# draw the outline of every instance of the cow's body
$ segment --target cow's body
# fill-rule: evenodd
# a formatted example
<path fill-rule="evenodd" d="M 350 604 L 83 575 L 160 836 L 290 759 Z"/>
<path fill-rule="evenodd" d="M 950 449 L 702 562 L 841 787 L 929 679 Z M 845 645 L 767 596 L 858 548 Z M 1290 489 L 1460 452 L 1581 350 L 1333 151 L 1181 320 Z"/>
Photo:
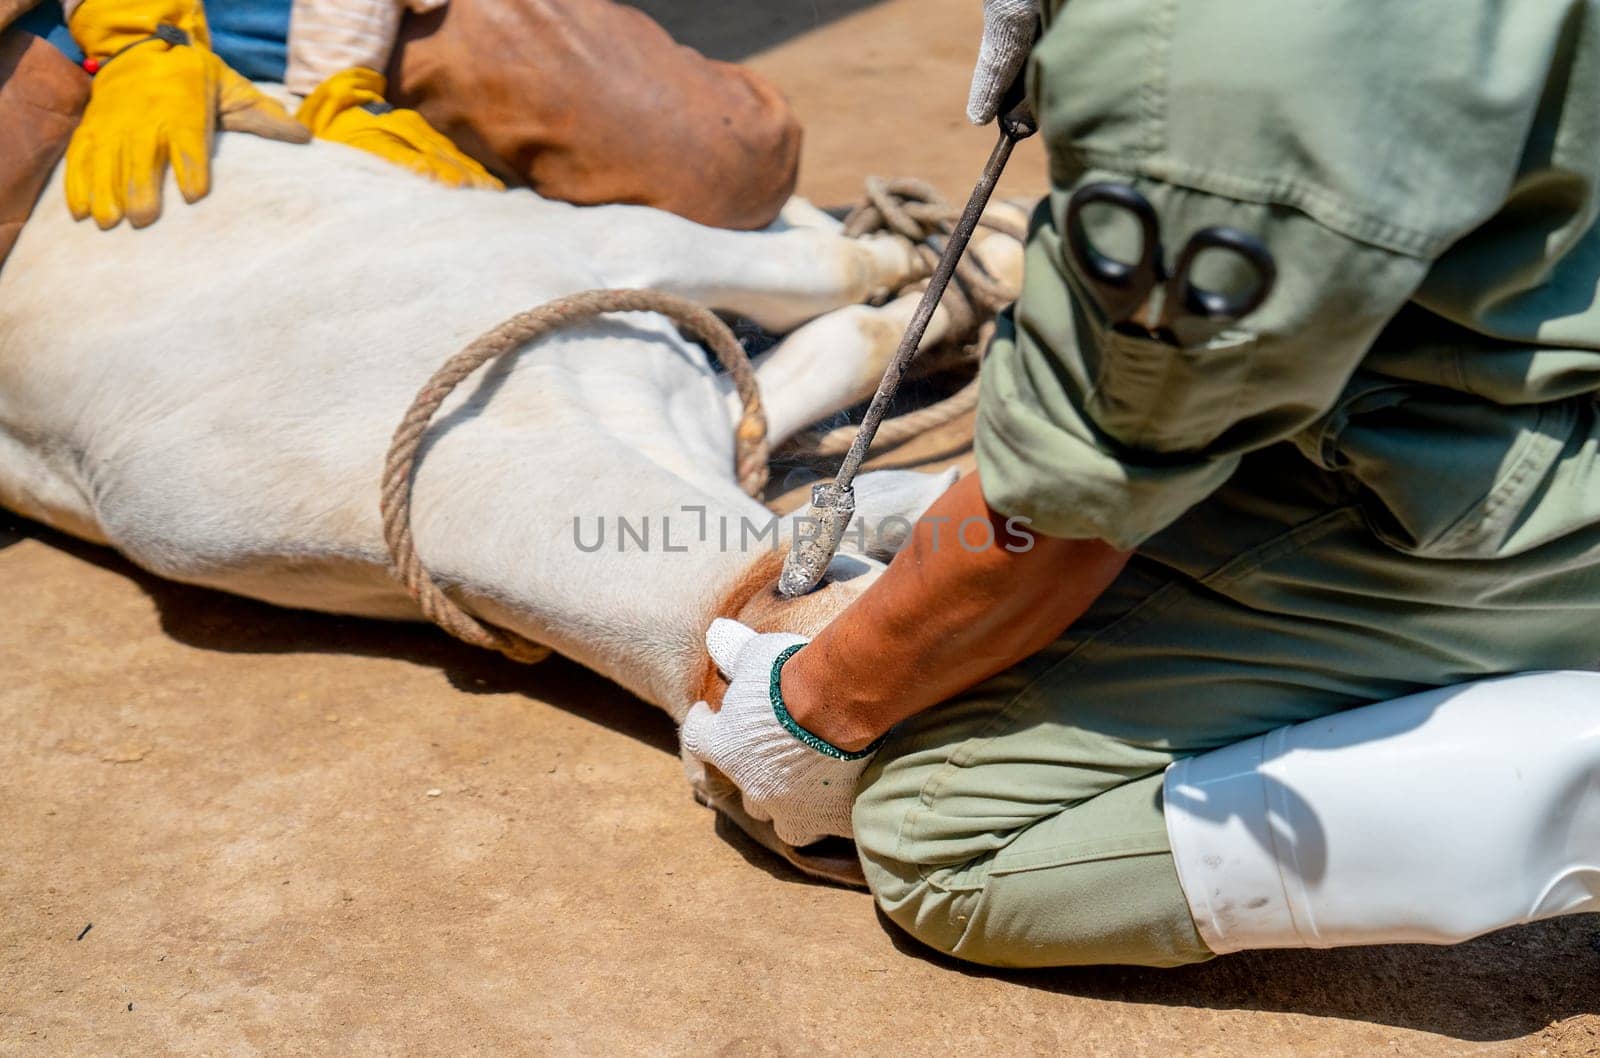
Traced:
<path fill-rule="evenodd" d="M 521 192 L 500 195 L 442 190 L 358 153 L 320 143 L 301 149 L 230 135 L 219 141 L 214 194 L 194 207 L 173 206 L 153 228 L 104 232 L 69 220 L 53 183 L 0 276 L 0 504 L 118 550 L 160 574 L 286 605 L 382 617 L 417 616 L 387 572 L 376 497 L 388 437 L 420 383 L 450 354 L 505 317 L 564 294 L 600 286 L 670 290 L 783 331 L 815 316 L 758 364 L 775 441 L 864 395 L 908 312 L 907 298 L 878 309 L 850 306 L 903 285 L 918 270 L 905 246 L 890 239 L 846 240 L 818 213 L 758 234 L 715 231 L 642 207 L 575 208 Z M 716 527 L 768 516 L 733 480 L 730 388 L 701 352 L 658 317 L 616 316 L 536 343 L 509 364 L 471 379 L 441 413 L 416 479 L 414 523 L 419 550 L 435 574 L 476 610 L 595 668 L 678 715 L 691 702 L 704 660 L 699 640 L 711 615 L 751 577 L 752 550 L 720 546 Z M 617 547 L 616 517 L 655 522 L 651 547 Z M 917 510 L 943 485 L 894 483 L 892 509 Z M 576 518 L 590 546 L 602 516 L 611 528 L 600 552 L 584 552 L 573 535 Z M 659 533 L 666 517 L 689 551 L 667 551 Z M 693 538 L 703 517 L 713 528 L 704 544 Z"/>

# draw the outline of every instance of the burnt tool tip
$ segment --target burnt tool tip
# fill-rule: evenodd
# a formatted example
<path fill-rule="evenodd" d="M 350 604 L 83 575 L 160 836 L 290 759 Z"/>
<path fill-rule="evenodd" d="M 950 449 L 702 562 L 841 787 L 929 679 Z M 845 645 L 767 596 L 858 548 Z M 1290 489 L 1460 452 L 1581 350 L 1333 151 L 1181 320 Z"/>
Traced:
<path fill-rule="evenodd" d="M 833 481 L 814 485 L 811 504 L 807 514 L 797 520 L 795 536 L 778 581 L 778 589 L 781 596 L 787 599 L 797 598 L 814 590 L 826 574 L 829 563 L 836 553 L 855 510 L 855 497 L 852 489 L 842 488 Z"/>

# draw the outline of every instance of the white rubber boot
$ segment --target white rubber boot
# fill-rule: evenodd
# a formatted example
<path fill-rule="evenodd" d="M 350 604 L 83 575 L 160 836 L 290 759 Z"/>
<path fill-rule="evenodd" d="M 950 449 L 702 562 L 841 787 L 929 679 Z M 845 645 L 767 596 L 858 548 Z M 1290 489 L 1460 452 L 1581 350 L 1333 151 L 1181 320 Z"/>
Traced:
<path fill-rule="evenodd" d="M 1440 689 L 1309 721 L 1171 765 L 1164 783 L 1166 823 L 1182 886 L 1202 938 L 1218 954 L 1247 949 L 1395 943 L 1454 943 L 1503 927 L 1571 913 L 1600 911 L 1600 673 L 1547 671 Z"/>

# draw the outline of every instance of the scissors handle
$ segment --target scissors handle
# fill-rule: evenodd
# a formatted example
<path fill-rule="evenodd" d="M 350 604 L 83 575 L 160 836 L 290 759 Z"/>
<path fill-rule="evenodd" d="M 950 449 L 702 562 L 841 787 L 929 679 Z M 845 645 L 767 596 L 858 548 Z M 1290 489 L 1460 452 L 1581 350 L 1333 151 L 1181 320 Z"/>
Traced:
<path fill-rule="evenodd" d="M 1115 324 L 1122 324 L 1133 318 L 1153 289 L 1165 279 L 1157 215 L 1148 200 L 1129 184 L 1098 182 L 1079 188 L 1069 200 L 1066 215 L 1068 248 L 1107 316 Z M 1139 226 L 1141 243 L 1139 251 L 1132 263 L 1107 256 L 1095 248 L 1083 220 L 1084 210 L 1092 205 L 1103 205 L 1132 215 Z"/>
<path fill-rule="evenodd" d="M 1189 316 L 1219 322 L 1234 322 L 1254 312 L 1266 299 L 1275 285 L 1276 267 L 1273 257 L 1259 238 L 1235 228 L 1224 226 L 1211 226 L 1196 232 L 1184 245 L 1177 260 L 1168 289 L 1166 314 L 1169 319 L 1177 313 L 1179 305 Z M 1190 281 L 1192 269 L 1199 256 L 1210 249 L 1243 259 L 1254 273 L 1255 283 L 1248 291 L 1232 295 L 1201 288 Z"/>
<path fill-rule="evenodd" d="M 1098 182 L 1082 186 L 1069 200 L 1066 214 L 1067 244 L 1075 263 L 1112 326 L 1126 330 L 1170 333 L 1183 342 L 1203 339 L 1257 310 L 1272 292 L 1277 276 L 1274 258 L 1259 238 L 1230 226 L 1211 226 L 1194 233 L 1181 248 L 1173 270 L 1166 270 L 1156 210 L 1140 192 L 1127 183 Z M 1131 215 L 1139 227 L 1139 252 L 1130 263 L 1099 252 L 1088 233 L 1083 211 L 1096 204 Z M 1224 293 L 1197 286 L 1190 277 L 1200 255 L 1213 250 L 1241 260 L 1256 280 L 1249 289 L 1239 293 Z M 1158 303 L 1151 303 L 1151 293 L 1159 287 L 1164 292 Z"/>

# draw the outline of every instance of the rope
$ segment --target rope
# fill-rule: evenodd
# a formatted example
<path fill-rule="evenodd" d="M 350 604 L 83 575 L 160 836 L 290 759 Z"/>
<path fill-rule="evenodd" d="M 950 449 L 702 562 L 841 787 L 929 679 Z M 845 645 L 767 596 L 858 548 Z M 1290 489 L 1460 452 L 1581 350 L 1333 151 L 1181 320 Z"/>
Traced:
<path fill-rule="evenodd" d="M 886 179 L 868 176 L 863 201 L 851 210 L 843 222 L 844 234 L 855 237 L 887 231 L 910 241 L 923 267 L 930 273 L 943 250 L 943 241 L 961 212 L 949 204 L 930 183 L 914 178 Z M 940 303 L 952 317 L 952 334 L 964 336 L 973 332 L 982 322 L 1016 299 L 1016 292 L 992 277 L 969 252 L 958 262 L 953 283 Z M 1025 242 L 1026 232 L 991 215 L 981 220 L 979 225 Z"/>
<path fill-rule="evenodd" d="M 954 394 L 935 403 L 885 421 L 873 441 L 874 450 L 896 447 L 969 413 L 977 406 L 980 389 L 978 378 L 974 377 Z M 851 446 L 859 429 L 858 425 L 847 425 L 826 431 L 807 439 L 802 451 L 806 457 L 825 458 L 842 456 Z"/>
<path fill-rule="evenodd" d="M 874 450 L 895 448 L 972 412 L 977 407 L 980 390 L 980 378 L 976 373 L 957 392 L 932 404 L 885 420 L 873 440 Z M 785 455 L 802 458 L 829 458 L 842 456 L 851 447 L 860 425 L 850 424 L 796 438 L 786 446 Z M 985 323 L 975 344 L 981 353 L 986 350 L 993 328 L 992 320 Z"/>
<path fill-rule="evenodd" d="M 751 495 L 759 495 L 766 484 L 769 451 L 765 419 L 755 375 L 746 352 L 726 324 L 705 307 L 662 292 L 646 290 L 596 290 L 560 298 L 506 320 L 450 358 L 420 389 L 392 438 L 385 465 L 380 502 L 384 535 L 392 561 L 392 572 L 427 618 L 466 643 L 497 650 L 514 660 L 531 663 L 548 658 L 551 649 L 509 630 L 475 618 L 449 598 L 430 575 L 416 552 L 411 524 L 413 478 L 420 444 L 434 415 L 451 392 L 478 368 L 560 328 L 615 312 L 656 312 L 673 320 L 680 328 L 709 347 L 728 372 L 744 405 L 735 432 L 735 469 L 742 488 Z"/>

